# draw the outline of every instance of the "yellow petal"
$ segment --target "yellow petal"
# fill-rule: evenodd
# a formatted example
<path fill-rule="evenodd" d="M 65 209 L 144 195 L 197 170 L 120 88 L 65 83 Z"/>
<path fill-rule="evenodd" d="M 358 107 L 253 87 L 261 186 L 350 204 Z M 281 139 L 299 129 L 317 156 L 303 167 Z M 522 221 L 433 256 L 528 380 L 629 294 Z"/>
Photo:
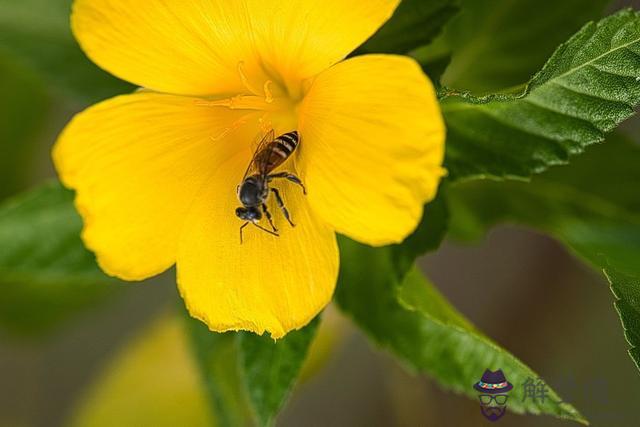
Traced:
<path fill-rule="evenodd" d="M 201 186 L 215 169 L 236 149 L 224 139 L 216 141 L 212 139 L 238 118 L 240 113 L 225 109 L 216 109 L 199 106 L 190 98 L 139 92 L 133 95 L 121 96 L 101 103 L 76 116 L 63 132 L 54 149 L 54 163 L 64 184 L 77 192 L 76 205 L 84 221 L 83 238 L 87 247 L 96 253 L 99 264 L 107 273 L 129 280 L 138 280 L 157 274 L 168 268 L 175 262 L 179 233 L 190 205 Z"/>
<path fill-rule="evenodd" d="M 345 57 L 376 31 L 393 13 L 400 0 L 180 0 L 170 1 L 148 0 L 123 1 L 105 0 L 76 0 L 73 7 L 72 28 L 83 49 L 94 62 L 114 75 L 143 87 L 169 93 L 199 95 L 247 92 L 238 72 L 238 63 L 244 63 L 253 88 L 260 92 L 267 78 L 286 85 L 314 75 Z"/>
<path fill-rule="evenodd" d="M 229 0 L 174 0 L 170 1 L 150 0 L 75 0 L 72 15 L 72 29 L 85 53 L 97 64 L 114 75 L 140 86 L 163 92 L 182 94 L 199 94 L 238 93 L 243 87 L 237 69 L 239 61 L 256 61 L 257 57 L 253 52 L 245 1 Z"/>
<path fill-rule="evenodd" d="M 69 424 L 73 427 L 104 427 L 119 426 L 123 427 L 144 426 L 164 427 L 181 426 L 211 426 L 214 420 L 208 405 L 207 395 L 197 366 L 189 350 L 190 344 L 184 330 L 183 320 L 176 316 L 164 315 L 161 319 L 157 320 L 141 335 L 137 337 L 122 351 L 113 358 L 98 379 L 91 387 L 78 406 Z"/>
<path fill-rule="evenodd" d="M 289 1 L 275 0 L 254 0 L 249 2 L 257 48 L 268 68 L 274 70 L 286 81 L 298 81 L 315 75 L 344 58 L 377 31 L 390 17 L 400 0 L 294 0 Z"/>
<path fill-rule="evenodd" d="M 236 186 L 241 180 L 249 159 L 248 152 L 225 163 L 203 188 L 190 212 L 181 238 L 177 262 L 178 286 L 191 315 L 202 320 L 214 331 L 247 330 L 261 334 L 266 330 L 276 339 L 288 332 L 306 325 L 330 300 L 336 283 L 339 261 L 335 234 L 326 224 L 319 220 L 309 207 L 299 187 L 287 182 L 272 182 L 280 190 L 296 227 L 290 227 L 270 196 L 269 207 L 281 236 L 273 236 L 251 225 L 244 229 L 244 243 L 240 244 L 239 229 L 243 222 L 233 214 L 239 204 L 236 197 Z M 259 224 L 268 227 L 268 223 L 264 218 Z"/>
<path fill-rule="evenodd" d="M 416 62 L 406 57 L 383 55 L 366 55 L 342 62 L 319 75 L 306 96 L 300 110 L 301 156 L 311 206 L 339 232 L 359 241 L 372 245 L 382 245 L 401 241 L 415 229 L 421 217 L 423 204 L 433 198 L 443 172 L 442 165 L 444 150 L 445 129 L 433 87 Z"/>

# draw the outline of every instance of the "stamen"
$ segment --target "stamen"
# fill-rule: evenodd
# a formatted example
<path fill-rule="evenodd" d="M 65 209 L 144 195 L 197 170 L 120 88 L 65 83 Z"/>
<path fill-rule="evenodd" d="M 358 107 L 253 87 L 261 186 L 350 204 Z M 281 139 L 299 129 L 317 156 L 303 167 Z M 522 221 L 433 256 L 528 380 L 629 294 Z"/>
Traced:
<path fill-rule="evenodd" d="M 269 104 L 273 102 L 273 94 L 270 88 L 270 86 L 274 83 L 270 80 L 267 80 L 264 84 L 263 88 L 265 97 L 265 102 Z"/>
<path fill-rule="evenodd" d="M 267 133 L 273 129 L 273 126 L 270 120 L 267 119 L 269 113 L 265 113 L 258 119 L 258 123 L 263 135 Z"/>
<path fill-rule="evenodd" d="M 199 100 L 195 101 L 196 105 L 208 107 L 223 107 L 231 109 L 259 110 L 268 111 L 273 111 L 284 108 L 287 104 L 285 99 L 275 98 L 272 89 L 274 82 L 270 80 L 265 81 L 261 91 L 252 86 L 247 77 L 244 67 L 244 62 L 240 61 L 237 65 L 237 69 L 241 80 L 245 88 L 250 94 L 242 93 L 229 98 L 213 100 Z"/>
<path fill-rule="evenodd" d="M 194 101 L 194 104 L 198 106 L 212 107 L 213 106 L 221 106 L 230 108 L 232 103 L 232 99 L 231 98 L 227 98 L 225 99 L 212 101 L 198 100 Z"/>
<path fill-rule="evenodd" d="M 259 96 L 261 95 L 259 91 L 254 88 L 250 83 L 245 72 L 244 67 L 244 62 L 240 61 L 237 66 L 237 70 L 240 76 L 242 82 L 244 86 L 248 91 L 254 95 Z"/>
<path fill-rule="evenodd" d="M 211 101 L 199 100 L 195 101 L 195 105 L 210 107 L 225 107 L 231 109 L 263 110 L 267 109 L 269 105 L 263 97 L 251 95 L 236 95 L 236 96 L 219 100 L 209 100 Z"/>
<path fill-rule="evenodd" d="M 237 130 L 239 128 L 243 125 L 247 123 L 247 118 L 251 113 L 243 116 L 233 122 L 230 126 L 226 128 L 221 132 L 218 135 L 210 137 L 213 142 L 218 141 L 224 138 L 228 135 L 233 131 Z"/>
<path fill-rule="evenodd" d="M 229 98 L 214 100 L 194 100 L 195 105 L 207 107 L 223 107 L 235 110 L 249 110 L 272 111 L 277 111 L 287 107 L 287 100 L 284 98 L 275 98 L 267 99 L 261 96 L 247 95 L 237 95 Z"/>

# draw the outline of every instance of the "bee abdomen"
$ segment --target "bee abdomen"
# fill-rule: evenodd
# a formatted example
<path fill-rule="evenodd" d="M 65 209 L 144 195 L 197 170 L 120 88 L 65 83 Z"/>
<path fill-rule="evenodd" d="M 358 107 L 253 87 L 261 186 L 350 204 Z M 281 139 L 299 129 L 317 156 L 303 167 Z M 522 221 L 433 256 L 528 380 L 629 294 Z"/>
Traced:
<path fill-rule="evenodd" d="M 269 173 L 287 160 L 295 150 L 299 143 L 299 135 L 297 131 L 293 131 L 288 133 L 281 135 L 273 140 L 260 152 L 256 154 L 255 161 L 261 173 Z"/>
<path fill-rule="evenodd" d="M 283 160 L 289 157 L 295 150 L 298 145 L 299 141 L 299 136 L 297 131 L 291 131 L 293 132 L 286 133 L 278 137 L 271 143 L 275 145 L 273 151 L 283 158 Z"/>

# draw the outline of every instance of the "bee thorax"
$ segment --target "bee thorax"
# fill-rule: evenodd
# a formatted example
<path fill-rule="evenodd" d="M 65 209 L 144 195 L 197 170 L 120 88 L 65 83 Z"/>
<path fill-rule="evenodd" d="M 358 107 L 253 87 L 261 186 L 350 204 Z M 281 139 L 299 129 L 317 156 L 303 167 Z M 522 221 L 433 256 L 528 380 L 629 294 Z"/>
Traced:
<path fill-rule="evenodd" d="M 255 179 L 249 178 L 242 183 L 239 189 L 238 193 L 238 197 L 241 203 L 245 206 L 257 206 L 264 202 L 265 198 L 264 185 L 260 185 L 259 181 Z"/>

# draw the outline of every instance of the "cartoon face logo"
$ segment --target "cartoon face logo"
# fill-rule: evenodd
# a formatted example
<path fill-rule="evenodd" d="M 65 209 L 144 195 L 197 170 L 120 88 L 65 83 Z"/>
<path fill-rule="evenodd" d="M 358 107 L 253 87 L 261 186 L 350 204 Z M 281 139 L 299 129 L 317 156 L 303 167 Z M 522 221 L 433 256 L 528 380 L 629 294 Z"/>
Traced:
<path fill-rule="evenodd" d="M 487 369 L 482 376 L 482 378 L 478 383 L 474 384 L 474 388 L 480 393 L 479 397 L 481 412 L 489 421 L 497 421 L 505 414 L 508 397 L 508 392 L 514 387 L 506 379 L 502 371 L 503 370 L 491 371 Z"/>

